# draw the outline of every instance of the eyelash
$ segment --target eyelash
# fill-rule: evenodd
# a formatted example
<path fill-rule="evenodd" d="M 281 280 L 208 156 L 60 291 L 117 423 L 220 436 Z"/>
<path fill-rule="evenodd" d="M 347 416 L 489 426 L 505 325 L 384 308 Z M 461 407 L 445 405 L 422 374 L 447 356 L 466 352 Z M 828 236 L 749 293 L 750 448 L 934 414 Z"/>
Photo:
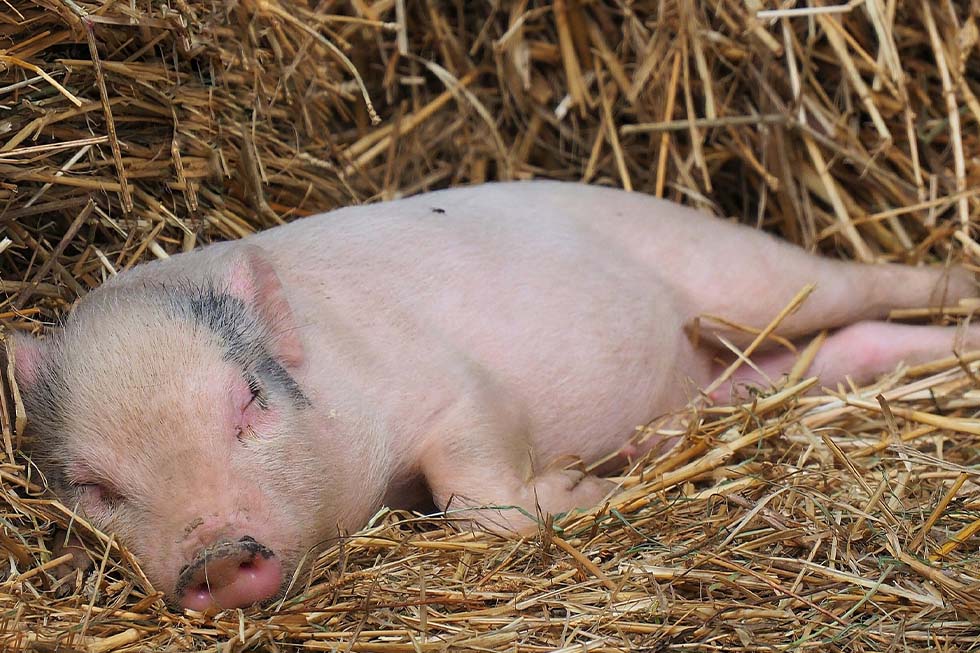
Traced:
<path fill-rule="evenodd" d="M 245 406 L 246 410 L 254 402 L 258 402 L 258 406 L 262 409 L 267 408 L 266 400 L 259 382 L 257 378 L 247 373 L 245 377 L 246 382 L 252 394 L 251 398 Z"/>
<path fill-rule="evenodd" d="M 245 373 L 245 379 L 246 383 L 251 393 L 251 397 L 242 409 L 244 413 L 253 403 L 257 404 L 260 410 L 267 410 L 267 405 L 266 398 L 262 391 L 262 388 L 257 378 L 251 374 Z M 247 423 L 243 423 L 236 428 L 236 437 L 240 443 L 244 443 L 255 438 L 256 436 L 251 424 Z"/>

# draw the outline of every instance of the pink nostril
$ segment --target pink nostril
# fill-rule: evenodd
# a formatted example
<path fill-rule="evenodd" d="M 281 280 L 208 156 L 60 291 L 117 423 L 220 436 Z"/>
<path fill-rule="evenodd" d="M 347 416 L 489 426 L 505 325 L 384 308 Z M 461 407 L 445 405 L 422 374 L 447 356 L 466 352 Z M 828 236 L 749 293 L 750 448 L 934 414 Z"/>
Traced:
<path fill-rule="evenodd" d="M 182 575 L 180 583 L 179 598 L 182 607 L 200 611 L 244 607 L 272 598 L 279 592 L 282 579 L 282 569 L 279 560 L 267 550 L 256 552 L 251 546 L 226 545 L 218 547 L 213 553 L 205 552 L 200 561 Z"/>

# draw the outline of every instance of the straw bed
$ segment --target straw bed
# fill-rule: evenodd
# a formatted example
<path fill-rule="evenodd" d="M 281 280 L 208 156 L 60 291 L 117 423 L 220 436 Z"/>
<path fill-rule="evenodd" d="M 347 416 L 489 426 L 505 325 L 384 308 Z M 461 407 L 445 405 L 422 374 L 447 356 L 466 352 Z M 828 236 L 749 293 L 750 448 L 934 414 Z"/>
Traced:
<path fill-rule="evenodd" d="M 402 0 L 236 1 L 0 0 L 0 316 L 8 329 L 40 330 L 108 275 L 144 260 L 249 233 L 334 207 L 494 179 L 545 177 L 613 185 L 653 193 L 758 226 L 833 257 L 910 263 L 975 262 L 980 251 L 969 222 L 978 215 L 980 73 L 976 3 L 876 0 L 839 5 L 723 0 L 636 2 L 406 2 Z M 0 467 L 0 648 L 43 651 L 244 650 L 417 651 L 567 651 L 972 650 L 980 647 L 980 471 L 978 357 L 966 355 L 890 375 L 871 388 L 816 389 L 803 377 L 739 403 L 688 411 L 686 439 L 668 453 L 621 473 L 622 490 L 594 513 L 567 515 L 528 541 L 455 531 L 449 522 L 384 512 L 364 531 L 321 554 L 290 599 L 267 610 L 228 611 L 213 617 L 169 612 L 126 551 L 52 499 L 26 461 L 16 394 L 0 392 L 3 451 Z M 84 534 L 99 571 L 58 579 L 52 528 L 69 524 Z M 968 316 L 976 306 L 960 306 L 945 316 L 916 310 L 897 317 L 922 321 Z"/>

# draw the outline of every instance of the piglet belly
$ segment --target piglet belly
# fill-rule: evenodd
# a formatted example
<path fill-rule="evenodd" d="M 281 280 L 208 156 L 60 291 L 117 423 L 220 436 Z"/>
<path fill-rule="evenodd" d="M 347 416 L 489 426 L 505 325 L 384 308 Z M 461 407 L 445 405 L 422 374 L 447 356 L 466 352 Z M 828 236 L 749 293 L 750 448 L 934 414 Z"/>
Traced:
<path fill-rule="evenodd" d="M 694 350 L 683 329 L 683 312 L 669 289 L 647 270 L 627 262 L 603 275 L 580 276 L 570 269 L 551 270 L 552 274 L 565 274 L 565 283 L 551 283 L 532 299 L 523 300 L 520 292 L 508 292 L 506 283 L 496 292 L 485 290 L 481 311 L 459 306 L 439 326 L 456 348 L 479 363 L 502 389 L 501 401 L 514 401 L 526 410 L 536 456 L 545 464 L 562 458 L 577 457 L 589 464 L 624 448 L 639 426 L 684 407 L 687 399 L 706 383 L 710 367 L 705 355 Z"/>

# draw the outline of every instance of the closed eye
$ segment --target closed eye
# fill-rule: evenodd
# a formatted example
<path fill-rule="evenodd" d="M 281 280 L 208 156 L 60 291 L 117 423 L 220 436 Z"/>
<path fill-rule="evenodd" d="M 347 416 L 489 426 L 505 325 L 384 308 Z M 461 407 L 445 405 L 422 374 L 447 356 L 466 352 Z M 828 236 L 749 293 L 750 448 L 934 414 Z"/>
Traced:
<path fill-rule="evenodd" d="M 254 426 L 255 421 L 261 421 L 261 415 L 256 411 L 265 412 L 268 408 L 267 400 L 261 384 L 256 376 L 248 372 L 244 372 L 244 379 L 251 394 L 241 408 L 241 414 L 235 429 L 235 434 L 238 441 L 243 443 L 258 439 Z"/>
<path fill-rule="evenodd" d="M 81 482 L 72 484 L 81 494 L 83 505 L 90 507 L 95 507 L 109 511 L 115 510 L 119 505 L 125 501 L 124 495 L 110 484 L 102 482 Z"/>

